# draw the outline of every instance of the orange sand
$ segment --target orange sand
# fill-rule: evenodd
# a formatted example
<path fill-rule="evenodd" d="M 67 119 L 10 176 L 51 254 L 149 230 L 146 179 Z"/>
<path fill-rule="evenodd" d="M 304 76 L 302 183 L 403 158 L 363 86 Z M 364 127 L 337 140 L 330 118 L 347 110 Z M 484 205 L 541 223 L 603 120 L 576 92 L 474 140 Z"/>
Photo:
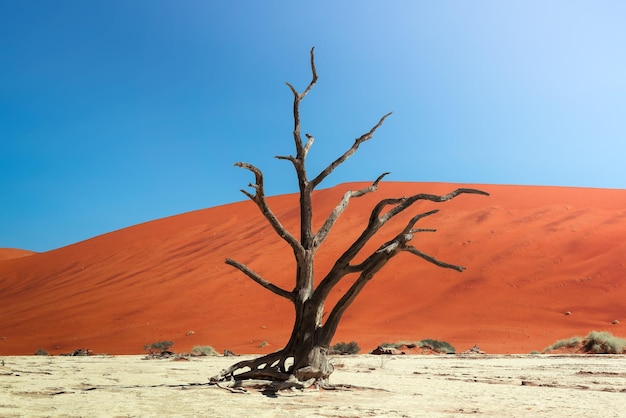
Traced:
<path fill-rule="evenodd" d="M 616 318 L 626 325 L 626 190 L 488 185 L 475 186 L 491 193 L 491 197 L 464 195 L 444 204 L 420 203 L 407 216 L 438 207 L 442 212 L 422 220 L 417 226 L 438 228 L 439 232 L 418 234 L 413 241 L 417 247 L 445 261 L 469 268 L 463 273 L 440 269 L 407 253 L 392 260 L 367 287 L 347 311 L 334 341 L 356 341 L 367 352 L 383 342 L 429 338 L 447 341 L 462 351 L 476 344 L 486 353 L 527 353 L 573 335 L 585 335 L 592 330 L 606 330 L 623 337 L 622 325 L 611 325 Z M 226 257 L 241 261 L 276 284 L 292 288 L 294 265 L 290 248 L 271 231 L 253 203 L 247 201 L 144 223 L 41 254 L 0 248 L 0 355 L 31 354 L 40 347 L 56 354 L 87 347 L 97 353 L 122 354 L 141 353 L 144 344 L 158 340 L 174 340 L 174 352 L 188 351 L 195 345 L 211 345 L 220 351 L 226 348 L 239 353 L 265 353 L 279 348 L 287 341 L 292 325 L 292 307 L 223 262 Z M 381 199 L 423 192 L 445 194 L 459 186 L 450 184 L 384 182 L 378 192 L 353 200 L 318 253 L 316 271 L 320 278 L 338 255 L 360 232 L 372 206 Z M 362 188 L 366 183 L 354 183 L 315 193 L 316 226 L 320 224 L 347 188 Z M 272 208 L 286 226 L 297 228 L 297 195 L 269 198 Z M 405 218 L 382 230 L 390 235 L 406 222 Z M 385 241 L 387 234 L 371 245 L 370 250 Z M 337 290 L 345 290 L 350 284 L 345 282 Z"/>
<path fill-rule="evenodd" d="M 20 249 L 6 248 L 0 248 L 0 260 L 12 259 L 17 258 L 28 256 L 34 254 L 33 252 L 25 250 Z"/>

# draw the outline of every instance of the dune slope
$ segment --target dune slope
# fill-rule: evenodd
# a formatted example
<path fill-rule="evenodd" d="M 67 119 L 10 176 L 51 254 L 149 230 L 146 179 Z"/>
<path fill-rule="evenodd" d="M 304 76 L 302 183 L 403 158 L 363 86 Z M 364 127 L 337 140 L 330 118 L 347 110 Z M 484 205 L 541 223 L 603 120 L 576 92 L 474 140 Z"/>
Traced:
<path fill-rule="evenodd" d="M 34 252 L 29 251 L 20 249 L 8 248 L 0 248 L 0 260 L 4 260 L 17 258 L 24 257 L 34 254 Z"/>
<path fill-rule="evenodd" d="M 429 338 L 448 341 L 460 351 L 477 344 L 488 353 L 523 353 L 541 349 L 559 339 L 596 329 L 624 336 L 623 325 L 611 323 L 616 319 L 626 323 L 626 190 L 490 185 L 471 186 L 491 192 L 491 197 L 464 195 L 444 204 L 418 203 L 407 216 L 436 208 L 442 211 L 419 222 L 422 228 L 437 228 L 439 232 L 418 234 L 413 245 L 445 261 L 468 267 L 464 273 L 441 269 L 407 253 L 398 256 L 382 270 L 347 311 L 337 333 L 336 341 L 356 340 L 364 350 L 373 349 L 378 343 Z M 223 262 L 227 256 L 244 263 L 265 277 L 286 288 L 292 287 L 294 265 L 291 249 L 272 232 L 254 204 L 248 201 L 187 213 L 130 227 L 45 253 L 22 253 L 13 251 L 0 258 L 0 355 L 31 354 L 40 347 L 54 354 L 85 347 L 99 353 L 128 354 L 141 352 L 144 344 L 159 340 L 174 340 L 174 351 L 188 351 L 193 345 L 208 345 L 241 353 L 264 353 L 280 348 L 288 339 L 292 324 L 291 305 L 262 288 Z M 423 192 L 445 194 L 459 186 L 454 184 L 384 182 L 378 192 L 353 200 L 318 253 L 316 272 L 321 278 L 337 257 L 361 231 L 372 207 L 381 199 Z M 365 183 L 353 183 L 315 192 L 315 222 L 318 227 L 348 188 L 364 187 Z M 271 197 L 268 201 L 285 226 L 298 230 L 297 195 Z M 369 248 L 370 252 L 404 224 L 406 217 L 388 225 Z M 340 284 L 338 291 L 346 290 L 350 282 Z"/>

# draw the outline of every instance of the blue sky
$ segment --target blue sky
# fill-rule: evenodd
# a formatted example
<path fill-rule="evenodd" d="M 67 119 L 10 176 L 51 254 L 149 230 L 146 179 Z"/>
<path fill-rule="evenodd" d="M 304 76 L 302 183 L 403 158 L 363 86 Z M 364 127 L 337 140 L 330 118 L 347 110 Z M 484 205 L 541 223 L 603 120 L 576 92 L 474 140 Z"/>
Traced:
<path fill-rule="evenodd" d="M 392 171 L 388 180 L 626 188 L 626 3 L 619 1 L 283 1 L 67 1 L 0 1 L 0 246 L 45 251 L 146 221 L 245 199 L 239 191 L 252 179 L 248 172 L 232 166 L 237 160 L 253 163 L 265 171 L 268 195 L 297 191 L 290 164 L 272 157 L 292 153 L 292 94 L 284 84 L 287 80 L 302 90 L 310 80 L 309 49 L 315 45 L 319 82 L 302 105 L 302 126 L 317 139 L 308 157 L 311 175 L 339 155 L 389 111 L 395 112 L 369 141 L 322 185 L 328 187 L 347 181 L 373 180 L 383 171 Z"/>

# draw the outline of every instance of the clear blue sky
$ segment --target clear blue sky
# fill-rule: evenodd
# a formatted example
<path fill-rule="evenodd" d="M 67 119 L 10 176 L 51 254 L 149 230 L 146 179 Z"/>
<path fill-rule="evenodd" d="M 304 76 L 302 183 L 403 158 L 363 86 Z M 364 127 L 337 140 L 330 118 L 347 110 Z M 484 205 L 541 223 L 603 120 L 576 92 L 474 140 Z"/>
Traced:
<path fill-rule="evenodd" d="M 388 111 L 395 111 L 375 137 L 333 174 L 323 186 L 349 181 L 372 180 L 385 171 L 393 172 L 388 180 L 626 188 L 626 1 L 276 1 L 26 0 L 0 2 L 0 246 L 46 251 L 149 220 L 245 199 L 239 191 L 253 178 L 247 171 L 231 166 L 235 161 L 251 162 L 265 171 L 268 195 L 297 191 L 290 164 L 271 157 L 292 153 L 292 94 L 283 82 L 289 81 L 302 90 L 310 80 L 308 49 L 315 45 L 319 82 L 303 104 L 303 129 L 317 138 L 309 156 L 311 174 L 338 156 Z"/>

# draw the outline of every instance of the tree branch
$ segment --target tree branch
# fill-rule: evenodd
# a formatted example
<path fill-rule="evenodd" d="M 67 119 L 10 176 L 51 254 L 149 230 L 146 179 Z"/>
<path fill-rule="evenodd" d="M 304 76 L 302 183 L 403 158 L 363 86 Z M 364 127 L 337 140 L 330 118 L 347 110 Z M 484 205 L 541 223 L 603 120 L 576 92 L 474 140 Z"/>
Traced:
<path fill-rule="evenodd" d="M 411 233 L 428 232 L 437 232 L 437 230 L 436 229 L 428 228 L 416 228 L 418 229 L 413 229 L 409 232 Z"/>
<path fill-rule="evenodd" d="M 232 266 L 236 268 L 242 272 L 247 276 L 260 285 L 265 288 L 277 295 L 285 298 L 293 302 L 295 297 L 293 293 L 285 290 L 279 287 L 268 281 L 249 268 L 244 264 L 238 262 L 234 260 L 227 258 L 225 263 Z"/>
<path fill-rule="evenodd" d="M 323 328 L 324 337 L 333 336 L 337 326 L 343 314 L 347 308 L 355 299 L 364 287 L 387 262 L 401 252 L 406 251 L 418 256 L 431 263 L 443 268 L 448 268 L 461 272 L 466 269 L 461 266 L 453 265 L 439 260 L 434 257 L 424 253 L 409 245 L 406 244 L 413 239 L 414 225 L 418 220 L 438 212 L 435 210 L 417 215 L 412 218 L 401 232 L 393 239 L 383 244 L 360 264 L 356 266 L 348 266 L 343 275 L 341 275 L 335 284 L 347 273 L 361 272 L 359 276 L 356 280 L 333 307 Z"/>
<path fill-rule="evenodd" d="M 281 160 L 286 160 L 292 162 L 294 165 L 296 161 L 295 157 L 291 156 L 292 155 L 286 156 L 282 156 L 278 155 L 273 158 L 275 158 Z"/>
<path fill-rule="evenodd" d="M 417 221 L 425 217 L 429 216 L 438 212 L 438 210 L 434 210 L 419 214 L 410 219 L 406 226 L 391 240 L 385 243 L 358 265 L 350 266 L 350 272 L 363 271 L 371 267 L 373 260 L 377 260 L 377 254 L 387 254 L 387 258 L 389 259 L 396 255 L 398 252 L 403 250 L 407 242 L 413 239 L 413 227 Z"/>
<path fill-rule="evenodd" d="M 396 206 L 380 217 L 382 222 L 386 222 L 412 205 L 419 200 L 426 200 L 438 203 L 448 201 L 462 194 L 477 194 L 489 196 L 489 193 L 476 189 L 460 188 L 448 194 L 444 195 L 437 195 L 420 193 L 412 196 L 395 199 L 386 199 L 380 202 L 375 209 L 375 211 L 379 216 L 384 206 L 396 204 Z"/>
<path fill-rule="evenodd" d="M 374 253 L 371 257 L 371 262 L 367 269 L 362 272 L 356 280 L 334 306 L 322 328 L 322 342 L 329 343 L 336 330 L 339 322 L 343 314 L 355 299 L 364 287 L 386 263 L 392 256 L 382 253 Z"/>
<path fill-rule="evenodd" d="M 304 98 L 309 92 L 315 84 L 317 82 L 318 76 L 316 70 L 314 56 L 314 47 L 312 47 L 310 51 L 310 62 L 312 74 L 312 79 L 311 81 L 305 90 L 300 96 L 300 99 Z"/>
<path fill-rule="evenodd" d="M 386 172 L 381 175 L 368 187 L 355 191 L 347 191 L 341 200 L 329 215 L 326 221 L 316 234 L 315 239 L 315 247 L 319 246 L 325 239 L 338 218 L 348 206 L 350 199 L 360 197 L 368 193 L 376 191 L 378 189 L 378 185 L 383 178 L 390 173 Z"/>
<path fill-rule="evenodd" d="M 333 172 L 335 168 L 341 164 L 349 157 L 355 153 L 360 145 L 362 143 L 372 138 L 376 130 L 382 125 L 386 118 L 392 114 L 391 112 L 383 116 L 375 126 L 368 132 L 355 140 L 355 141 L 351 148 L 347 150 L 344 154 L 337 159 L 328 166 L 321 172 L 311 181 L 312 189 L 318 186 L 327 176 Z"/>
<path fill-rule="evenodd" d="M 315 291 L 315 297 L 320 301 L 325 299 L 333 288 L 348 274 L 365 270 L 369 258 L 357 266 L 351 266 L 350 263 L 367 243 L 385 223 L 420 200 L 428 200 L 434 202 L 444 202 L 464 193 L 473 194 L 490 195 L 486 192 L 474 189 L 460 188 L 448 194 L 440 196 L 431 194 L 417 194 L 410 197 L 383 199 L 373 209 L 367 226 L 362 233 L 335 263 L 330 271 L 322 280 Z M 419 214 L 410 219 L 405 227 L 396 238 L 408 234 L 412 234 L 414 224 L 422 218 L 438 212 L 438 209 Z M 395 206 L 383 214 L 382 213 L 387 206 Z"/>
<path fill-rule="evenodd" d="M 305 158 L 307 154 L 314 141 L 314 137 L 310 135 L 307 133 L 305 133 L 306 138 L 307 136 L 307 141 L 303 149 L 303 155 Z"/>
<path fill-rule="evenodd" d="M 318 78 L 314 60 L 314 46 L 310 51 L 310 59 L 312 75 L 312 80 L 302 93 L 298 93 L 294 86 L 288 82 L 286 84 L 292 92 L 294 96 L 293 110 L 294 120 L 294 125 L 293 134 L 298 158 L 303 160 L 305 153 L 305 148 L 303 145 L 300 133 L 300 116 L 299 107 L 300 103 L 313 87 L 316 83 Z M 310 147 L 309 143 L 306 144 Z"/>
<path fill-rule="evenodd" d="M 241 190 L 244 194 L 257 204 L 261 212 L 279 236 L 285 240 L 294 250 L 295 254 L 301 254 L 303 250 L 301 245 L 297 239 L 284 227 L 269 207 L 265 198 L 263 174 L 257 167 L 247 163 L 239 162 L 234 164 L 235 166 L 249 170 L 255 175 L 255 184 L 249 184 L 250 187 L 254 189 L 255 193 L 253 194 L 243 190 Z"/>
<path fill-rule="evenodd" d="M 401 251 L 405 251 L 418 256 L 429 262 L 438 266 L 444 268 L 452 269 L 461 272 L 466 269 L 465 267 L 451 264 L 441 261 L 430 255 L 426 254 L 412 246 L 407 246 L 403 248 L 402 247 Z"/>

